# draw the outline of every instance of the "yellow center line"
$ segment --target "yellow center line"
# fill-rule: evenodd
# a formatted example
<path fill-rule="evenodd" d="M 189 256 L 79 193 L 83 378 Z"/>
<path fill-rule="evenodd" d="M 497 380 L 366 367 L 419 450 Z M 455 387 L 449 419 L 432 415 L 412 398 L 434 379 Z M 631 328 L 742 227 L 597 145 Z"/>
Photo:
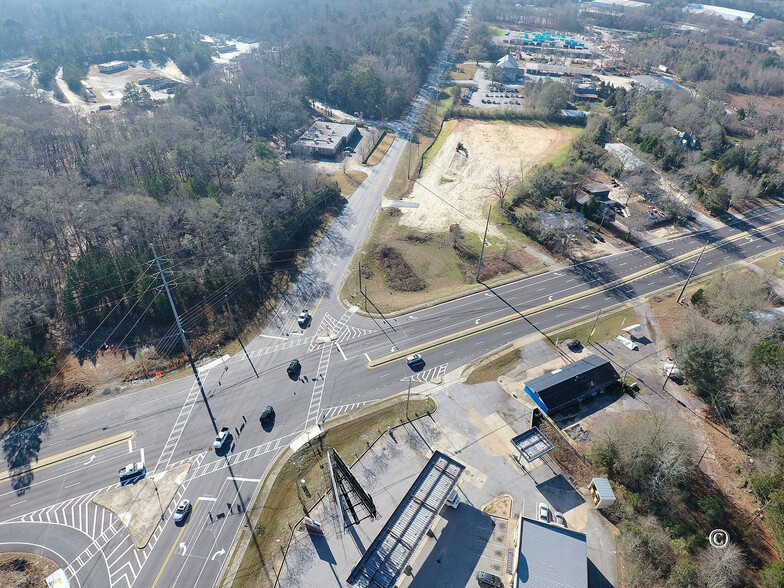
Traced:
<path fill-rule="evenodd" d="M 13 478 L 19 474 L 42 470 L 67 461 L 72 460 L 89 453 L 104 450 L 134 438 L 137 434 L 135 430 L 131 430 L 96 441 L 50 456 L 41 459 L 34 463 L 31 462 L 12 469 L 0 472 L 0 483 Z"/>
<path fill-rule="evenodd" d="M 173 544 L 158 573 L 152 585 L 151 584 L 151 588 L 155 588 L 171 557 L 174 551 L 178 545 L 180 539 L 186 528 L 184 523 Z M 200 499 L 197 499 L 192 508 L 188 516 L 189 519 L 194 516 L 195 510 L 198 503 Z"/>
<path fill-rule="evenodd" d="M 546 311 L 555 309 L 592 296 L 603 291 L 608 292 L 630 283 L 663 271 L 676 264 L 682 263 L 698 256 L 702 247 L 679 255 L 605 284 L 587 289 L 554 301 L 549 301 L 522 311 L 507 315 L 480 325 L 475 326 L 414 346 L 371 360 L 367 365 L 368 369 L 373 369 L 409 355 L 416 352 L 435 349 L 486 331 L 539 314 Z M 720 240 L 706 248 L 704 253 L 718 249 L 723 246 L 750 237 L 747 231 Z M 776 228 L 784 224 L 784 218 L 753 230 L 758 233 Z"/>

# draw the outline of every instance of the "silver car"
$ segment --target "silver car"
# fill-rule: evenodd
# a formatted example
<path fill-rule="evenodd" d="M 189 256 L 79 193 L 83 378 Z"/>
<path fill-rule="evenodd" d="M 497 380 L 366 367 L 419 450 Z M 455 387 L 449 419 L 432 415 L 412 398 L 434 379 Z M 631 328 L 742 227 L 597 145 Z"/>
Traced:
<path fill-rule="evenodd" d="M 192 508 L 191 502 L 187 499 L 183 499 L 178 506 L 174 513 L 173 518 L 175 522 L 181 522 L 185 520 L 190 512 Z"/>

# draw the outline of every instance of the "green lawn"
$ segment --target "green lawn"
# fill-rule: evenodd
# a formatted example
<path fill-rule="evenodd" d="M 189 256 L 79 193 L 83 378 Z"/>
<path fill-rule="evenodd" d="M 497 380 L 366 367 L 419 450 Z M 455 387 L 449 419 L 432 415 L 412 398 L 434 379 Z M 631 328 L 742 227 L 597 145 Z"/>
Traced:
<path fill-rule="evenodd" d="M 472 63 L 467 63 L 457 64 L 456 68 L 463 71 L 455 71 L 453 70 L 449 72 L 449 75 L 452 80 L 458 81 L 471 80 L 474 78 L 477 68 L 476 62 Z"/>
<path fill-rule="evenodd" d="M 447 138 L 451 134 L 454 122 L 453 119 L 445 122 L 439 134 L 425 156 L 422 168 L 422 174 L 423 174 L 429 162 L 443 145 Z"/>

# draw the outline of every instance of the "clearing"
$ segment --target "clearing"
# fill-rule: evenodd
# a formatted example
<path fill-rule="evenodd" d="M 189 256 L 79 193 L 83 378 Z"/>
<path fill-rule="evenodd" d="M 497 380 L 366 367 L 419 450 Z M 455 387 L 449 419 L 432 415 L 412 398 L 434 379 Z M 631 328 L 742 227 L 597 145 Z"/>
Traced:
<path fill-rule="evenodd" d="M 421 178 L 415 185 L 409 198 L 420 206 L 402 209 L 401 225 L 427 232 L 445 232 L 453 223 L 459 223 L 467 230 L 481 234 L 484 229 L 488 206 L 497 199 L 488 188 L 493 171 L 499 166 L 504 173 L 513 172 L 519 173 L 521 166 L 527 173 L 535 166 L 553 159 L 566 149 L 579 130 L 573 127 L 541 126 L 467 120 L 456 120 L 439 150 L 428 158 L 428 164 Z M 492 226 L 489 233 L 501 236 L 500 230 Z M 458 142 L 463 144 L 464 150 L 457 151 Z"/>

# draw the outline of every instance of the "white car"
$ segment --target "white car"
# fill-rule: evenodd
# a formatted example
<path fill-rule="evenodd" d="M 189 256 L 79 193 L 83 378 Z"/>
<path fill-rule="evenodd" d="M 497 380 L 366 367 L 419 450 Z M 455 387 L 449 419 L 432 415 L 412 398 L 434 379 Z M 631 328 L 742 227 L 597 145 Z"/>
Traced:
<path fill-rule="evenodd" d="M 185 520 L 190 512 L 192 508 L 191 502 L 187 499 L 183 499 L 175 510 L 173 518 L 175 522 L 181 522 Z"/>
<path fill-rule="evenodd" d="M 555 512 L 554 517 L 554 519 L 555 523 L 561 526 L 566 527 L 566 523 L 562 513 L 560 512 Z"/>
<path fill-rule="evenodd" d="M 422 355 L 417 353 L 409 356 L 406 359 L 406 361 L 409 366 L 413 366 L 419 364 L 419 363 L 424 361 Z"/>
<path fill-rule="evenodd" d="M 549 506 L 545 503 L 539 503 L 538 508 L 538 519 L 543 522 L 549 522 L 550 518 L 550 511 Z"/>

